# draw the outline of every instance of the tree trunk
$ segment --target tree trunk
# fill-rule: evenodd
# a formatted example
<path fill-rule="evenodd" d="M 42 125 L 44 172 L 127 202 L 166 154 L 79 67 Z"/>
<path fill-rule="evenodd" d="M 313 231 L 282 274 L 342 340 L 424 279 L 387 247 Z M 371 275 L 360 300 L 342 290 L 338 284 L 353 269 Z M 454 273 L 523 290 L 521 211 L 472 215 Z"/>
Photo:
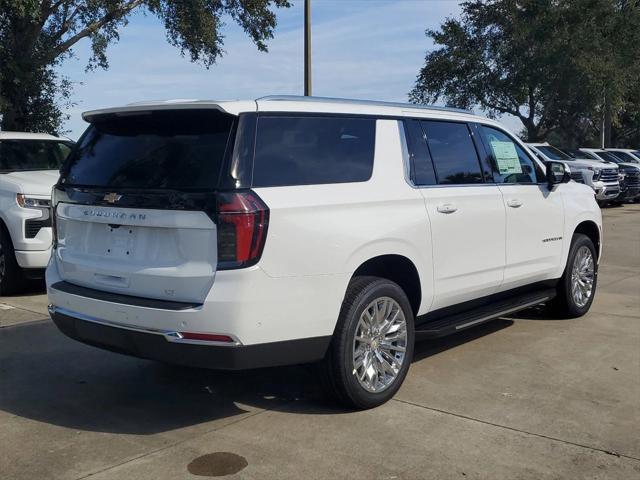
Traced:
<path fill-rule="evenodd" d="M 541 140 L 540 135 L 540 126 L 536 124 L 533 118 L 528 118 L 523 122 L 527 132 L 527 142 L 537 142 Z"/>
<path fill-rule="evenodd" d="M 612 147 L 611 140 L 612 118 L 611 108 L 608 104 L 605 109 L 604 122 L 604 143 L 603 148 L 608 148 Z"/>

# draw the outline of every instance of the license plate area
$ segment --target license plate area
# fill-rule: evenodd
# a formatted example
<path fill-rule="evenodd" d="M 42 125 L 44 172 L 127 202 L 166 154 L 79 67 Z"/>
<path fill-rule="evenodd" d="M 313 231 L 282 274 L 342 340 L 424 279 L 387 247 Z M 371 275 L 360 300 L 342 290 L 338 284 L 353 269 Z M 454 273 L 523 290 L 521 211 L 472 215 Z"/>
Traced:
<path fill-rule="evenodd" d="M 137 227 L 124 225 L 106 224 L 106 251 L 104 252 L 105 256 L 114 258 L 123 259 L 130 258 L 134 255 L 135 241 L 137 234 Z"/>

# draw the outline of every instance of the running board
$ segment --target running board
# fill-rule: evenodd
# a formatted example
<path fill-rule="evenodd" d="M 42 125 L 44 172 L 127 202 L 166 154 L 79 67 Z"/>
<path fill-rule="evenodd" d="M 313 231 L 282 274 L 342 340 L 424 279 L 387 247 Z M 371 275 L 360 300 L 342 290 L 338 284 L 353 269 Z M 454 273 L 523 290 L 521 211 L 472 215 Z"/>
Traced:
<path fill-rule="evenodd" d="M 545 289 L 514 296 L 487 304 L 476 308 L 422 323 L 416 326 L 415 336 L 417 340 L 442 337 L 479 325 L 505 315 L 511 314 L 536 305 L 547 302 L 556 296 L 556 289 Z"/>

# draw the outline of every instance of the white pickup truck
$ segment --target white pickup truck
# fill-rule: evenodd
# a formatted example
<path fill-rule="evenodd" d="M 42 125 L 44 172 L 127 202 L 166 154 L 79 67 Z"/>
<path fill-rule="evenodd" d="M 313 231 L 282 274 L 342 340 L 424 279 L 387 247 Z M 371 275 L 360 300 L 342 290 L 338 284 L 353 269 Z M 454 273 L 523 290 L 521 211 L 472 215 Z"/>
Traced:
<path fill-rule="evenodd" d="M 42 278 L 51 253 L 51 190 L 58 178 L 58 170 L 74 144 L 71 140 L 46 134 L 14 132 L 0 132 L 0 295 L 5 295 L 16 291 L 22 285 L 24 278 Z"/>

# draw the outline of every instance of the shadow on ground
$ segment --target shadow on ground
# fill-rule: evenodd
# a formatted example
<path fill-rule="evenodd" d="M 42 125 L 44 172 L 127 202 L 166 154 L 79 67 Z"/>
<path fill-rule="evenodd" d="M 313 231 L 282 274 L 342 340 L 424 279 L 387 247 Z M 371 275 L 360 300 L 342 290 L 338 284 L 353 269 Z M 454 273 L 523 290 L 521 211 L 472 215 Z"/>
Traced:
<path fill-rule="evenodd" d="M 312 365 L 285 367 L 250 371 L 228 372 L 171 366 L 104 351 L 78 343 L 63 336 L 50 321 L 41 321 L 0 330 L 0 409 L 11 414 L 45 423 L 77 430 L 145 435 L 164 432 L 243 414 L 254 409 L 276 409 L 301 414 L 338 414 L 347 412 L 325 396 L 319 381 L 316 367 Z M 414 363 L 513 325 L 512 320 L 500 319 L 453 336 L 416 344 Z"/>
<path fill-rule="evenodd" d="M 11 295 L 12 298 L 29 297 L 38 296 L 46 294 L 46 285 L 44 279 L 26 279 L 21 286 L 19 292 Z"/>

